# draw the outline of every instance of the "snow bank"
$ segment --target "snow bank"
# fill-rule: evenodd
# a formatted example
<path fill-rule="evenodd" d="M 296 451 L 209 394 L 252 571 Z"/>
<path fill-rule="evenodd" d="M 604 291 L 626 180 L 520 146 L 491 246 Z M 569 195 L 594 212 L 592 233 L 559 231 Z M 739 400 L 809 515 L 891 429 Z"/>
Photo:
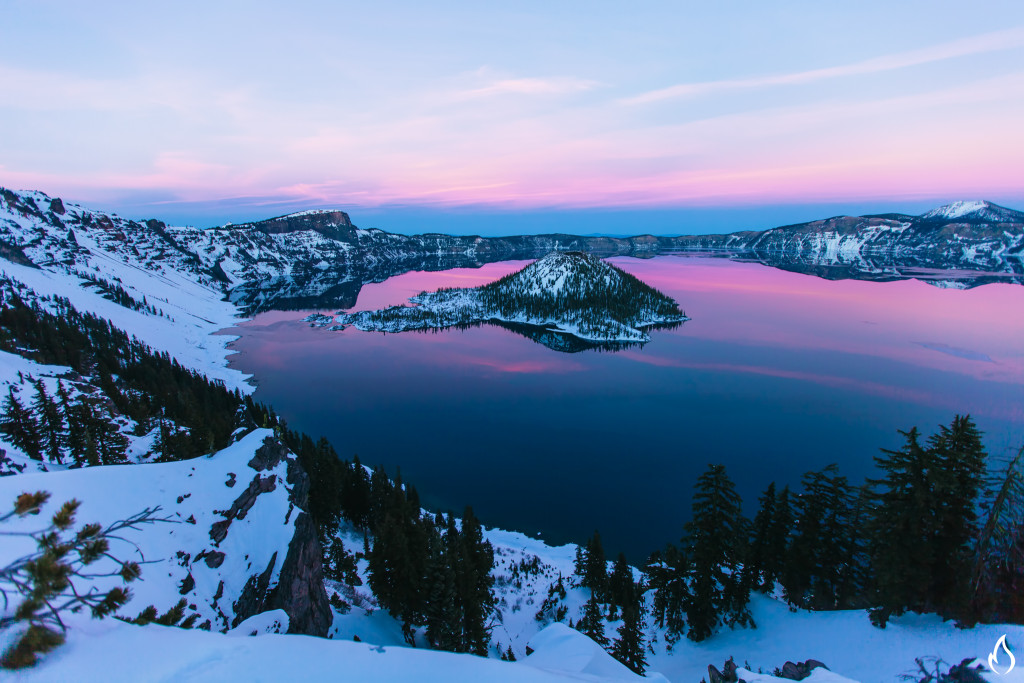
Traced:
<path fill-rule="evenodd" d="M 150 625 L 142 627 L 107 621 L 71 631 L 67 644 L 47 657 L 45 663 L 17 675 L 17 680 L 27 683 L 62 681 L 117 683 L 176 682 L 204 683 L 330 680 L 435 683 L 549 683 L 641 680 L 637 676 L 609 678 L 595 673 L 569 673 L 539 668 L 527 662 L 510 663 L 468 655 L 399 647 L 383 647 L 368 644 L 291 635 L 263 635 L 255 637 L 238 637 Z M 546 655 L 553 661 L 559 661 L 559 644 L 552 643 Z"/>

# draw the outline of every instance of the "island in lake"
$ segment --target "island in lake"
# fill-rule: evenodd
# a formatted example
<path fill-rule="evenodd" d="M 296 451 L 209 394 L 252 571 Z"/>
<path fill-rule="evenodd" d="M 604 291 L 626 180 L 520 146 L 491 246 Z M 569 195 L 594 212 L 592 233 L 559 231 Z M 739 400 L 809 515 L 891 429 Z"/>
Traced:
<path fill-rule="evenodd" d="M 632 275 L 596 257 L 577 251 L 555 251 L 527 266 L 492 283 L 474 288 L 448 288 L 422 293 L 410 299 L 414 306 L 395 306 L 380 310 L 338 314 L 336 318 L 319 314 L 306 318 L 311 324 L 339 329 L 350 324 L 363 331 L 397 332 L 465 326 L 486 323 L 501 325 L 556 350 L 571 352 L 597 347 L 612 348 L 645 343 L 650 340 L 648 329 L 676 325 L 689 319 L 674 299 L 647 285 Z"/>

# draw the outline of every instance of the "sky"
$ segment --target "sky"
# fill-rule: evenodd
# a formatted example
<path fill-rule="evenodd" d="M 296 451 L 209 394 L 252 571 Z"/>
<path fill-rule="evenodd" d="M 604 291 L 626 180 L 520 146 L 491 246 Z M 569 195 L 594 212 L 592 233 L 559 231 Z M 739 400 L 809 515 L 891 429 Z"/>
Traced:
<path fill-rule="evenodd" d="M 203 226 L 256 219 L 309 208 L 343 208 L 358 225 L 408 233 L 426 231 L 490 234 L 566 231 L 584 233 L 694 233 L 759 228 L 846 213 L 920 212 L 952 200 L 981 198 L 1024 209 L 1024 3 L 1015 2 L 575 2 L 216 2 L 135 3 L 3 0 L 0 27 L 0 187 L 39 190 L 122 215 Z"/>

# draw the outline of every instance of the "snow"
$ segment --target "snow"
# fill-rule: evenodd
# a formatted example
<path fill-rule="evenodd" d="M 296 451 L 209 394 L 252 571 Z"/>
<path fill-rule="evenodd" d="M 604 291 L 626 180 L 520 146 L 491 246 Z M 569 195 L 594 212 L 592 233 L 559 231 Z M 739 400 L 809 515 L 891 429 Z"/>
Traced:
<path fill-rule="evenodd" d="M 227 510 L 255 476 L 248 462 L 272 431 L 258 428 L 217 454 L 186 461 L 155 464 L 94 467 L 0 478 L 0 509 L 6 509 L 22 491 L 48 490 L 52 495 L 43 515 L 72 498 L 82 501 L 77 517 L 78 524 L 97 522 L 106 525 L 157 505 L 161 507 L 158 516 L 170 520 L 123 533 L 144 557 L 142 580 L 130 585 L 134 597 L 119 613 L 134 617 L 151 603 L 162 613 L 179 601 L 181 582 L 191 573 L 196 587 L 187 597 L 202 621 L 209 619 L 216 630 L 228 627 L 220 613 L 229 615 L 249 576 L 264 571 L 274 553 L 279 554 L 270 585 L 274 585 L 294 530 L 296 512 L 289 509 L 288 495 L 284 485 L 286 461 L 260 476 L 277 478 L 276 490 L 259 495 L 244 519 L 236 519 L 229 525 L 227 537 L 216 547 L 210 537 L 211 524 L 225 518 L 217 510 Z M 0 566 L 31 550 L 32 541 L 22 538 L 7 538 L 0 547 Z M 7 521 L 5 531 L 38 529 L 39 516 Z M 115 543 L 111 550 L 123 560 L 139 559 L 131 545 Z M 198 556 L 216 550 L 226 554 L 221 567 L 213 568 Z M 233 472 L 238 483 L 227 486 Z M 220 589 L 224 597 L 214 598 Z"/>
<path fill-rule="evenodd" d="M 1024 213 L 981 200 L 957 201 L 934 209 L 922 215 L 923 219 L 939 219 L 950 220 L 965 219 L 979 221 L 1014 223 L 1024 222 Z"/>
<path fill-rule="evenodd" d="M 989 203 L 983 200 L 965 201 L 961 200 L 936 208 L 922 215 L 925 218 L 939 218 L 954 219 L 959 218 L 980 212 L 989 207 Z"/>
<path fill-rule="evenodd" d="M 661 650 L 650 658 L 650 669 L 660 671 L 673 681 L 698 681 L 707 674 L 707 663 L 719 668 L 731 656 L 740 665 L 748 661 L 755 671 L 759 666 L 769 672 L 789 661 L 799 662 L 812 658 L 825 663 L 832 671 L 862 683 L 898 682 L 901 675 L 916 671 L 915 657 L 940 657 L 947 665 L 958 663 L 965 658 L 978 658 L 984 662 L 1001 635 L 1008 634 L 1008 641 L 1017 648 L 1024 646 L 1024 625 L 979 625 L 971 629 L 958 629 L 953 622 L 944 622 L 935 615 L 909 614 L 892 620 L 884 630 L 872 626 L 865 610 L 848 610 L 821 612 L 790 612 L 786 604 L 756 593 L 749 604 L 758 628 L 750 630 L 724 630 L 702 643 L 693 643 L 683 638 L 669 654 Z"/>
<path fill-rule="evenodd" d="M 595 651 L 586 671 L 577 670 L 579 659 L 560 656 L 564 647 L 570 655 L 586 646 L 579 643 L 583 636 L 547 639 L 530 658 L 513 663 L 470 655 L 315 638 L 304 636 L 271 634 L 243 637 L 151 625 L 142 627 L 110 621 L 89 624 L 70 633 L 67 643 L 49 656 L 43 665 L 17 673 L 16 679 L 24 683 L 63 681 L 118 683 L 167 682 L 188 681 L 192 683 L 334 680 L 431 683 L 547 683 L 617 681 L 641 681 L 640 677 L 615 669 L 621 666 L 608 655 Z M 617 675 L 604 675 L 604 671 L 616 671 Z"/>
<path fill-rule="evenodd" d="M 808 683 L 849 683 L 851 679 L 846 678 L 820 667 L 813 670 L 808 677 L 802 680 Z M 737 668 L 737 677 L 749 683 L 775 683 L 790 680 L 752 671 L 741 668 Z"/>
<path fill-rule="evenodd" d="M 288 631 L 290 620 L 286 612 L 282 609 L 276 609 L 257 614 L 242 621 L 238 626 L 227 631 L 226 636 L 247 637 L 273 633 L 282 634 Z"/>
<path fill-rule="evenodd" d="M 528 644 L 534 651 L 527 660 L 531 665 L 541 668 L 593 675 L 605 680 L 634 680 L 638 677 L 625 666 L 607 654 L 599 645 L 589 638 L 563 624 L 555 623 L 539 632 Z M 666 680 L 663 676 L 655 675 L 648 678 L 652 680 Z"/>
<path fill-rule="evenodd" d="M 169 269 L 156 273 L 140 270 L 106 258 L 98 260 L 97 274 L 109 280 L 120 279 L 122 285 L 140 299 L 145 296 L 149 303 L 164 311 L 168 316 L 157 316 L 127 308 L 105 298 L 92 287 L 82 287 L 84 280 L 70 273 L 28 267 L 0 259 L 0 274 L 25 284 L 40 296 L 59 296 L 69 299 L 72 305 L 82 312 L 89 312 L 109 320 L 117 327 L 158 351 L 167 352 L 185 366 L 202 372 L 212 379 L 224 381 L 226 388 L 251 393 L 255 388 L 248 382 L 249 376 L 227 366 L 228 357 L 232 352 L 227 346 L 238 337 L 214 333 L 234 325 L 238 319 L 236 306 L 220 299 L 222 295 L 197 283 L 178 271 Z"/>

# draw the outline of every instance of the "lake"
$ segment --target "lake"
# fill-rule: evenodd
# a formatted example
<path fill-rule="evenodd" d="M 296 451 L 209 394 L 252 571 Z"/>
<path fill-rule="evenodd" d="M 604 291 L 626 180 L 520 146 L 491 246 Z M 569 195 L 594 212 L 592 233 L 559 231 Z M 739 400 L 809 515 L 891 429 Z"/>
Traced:
<path fill-rule="evenodd" d="M 635 562 L 680 536 L 689 517 L 692 485 L 708 463 L 724 463 L 752 516 L 758 494 L 772 481 L 797 487 L 802 473 L 834 463 L 856 484 L 873 475 L 873 459 L 880 447 L 899 448 L 899 430 L 917 426 L 927 435 L 959 413 L 970 413 L 985 434 L 990 454 L 1004 457 L 1024 440 L 1024 286 L 995 283 L 967 290 L 945 289 L 914 280 L 892 282 L 834 281 L 726 259 L 661 256 L 652 259 L 614 258 L 613 263 L 676 299 L 692 320 L 675 329 L 653 331 L 648 345 L 615 352 L 559 353 L 508 330 L 488 325 L 468 329 L 394 334 L 312 328 L 300 320 L 312 311 L 269 311 L 237 326 L 232 365 L 256 376 L 256 399 L 273 405 L 292 428 L 327 437 L 345 458 L 358 454 L 366 465 L 382 464 L 416 486 L 426 507 L 460 512 L 469 503 L 485 524 L 542 535 L 550 543 L 580 541 L 599 528 L 610 556 L 622 550 Z M 472 269 L 409 273 L 362 287 L 354 311 L 404 303 L 410 295 L 446 286 L 478 286 L 521 268 L 527 261 L 507 261 Z"/>

